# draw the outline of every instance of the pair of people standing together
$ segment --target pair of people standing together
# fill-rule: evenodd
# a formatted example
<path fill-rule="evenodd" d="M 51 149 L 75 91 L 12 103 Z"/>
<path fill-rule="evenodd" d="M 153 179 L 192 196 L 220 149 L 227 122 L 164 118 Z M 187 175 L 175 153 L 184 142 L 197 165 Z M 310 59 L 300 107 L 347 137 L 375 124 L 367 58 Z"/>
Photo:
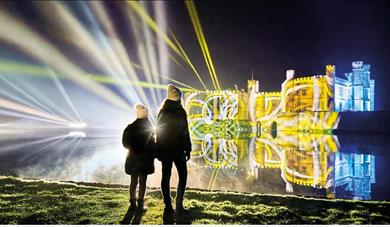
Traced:
<path fill-rule="evenodd" d="M 155 134 L 151 123 L 148 118 L 148 111 L 147 107 L 141 104 L 137 104 L 135 108 L 137 119 L 126 128 L 124 132 L 122 141 L 124 146 L 129 150 L 126 160 L 125 169 L 127 174 L 131 175 L 130 192 L 130 209 L 137 209 L 145 211 L 147 208 L 144 204 L 144 199 L 146 188 L 147 175 L 154 173 L 154 158 L 156 157 L 161 161 L 162 167 L 162 172 L 161 189 L 165 205 L 164 214 L 173 213 L 173 210 L 170 193 L 170 180 L 172 167 L 174 162 L 178 173 L 179 179 L 176 200 L 176 213 L 184 212 L 183 201 L 187 178 L 187 166 L 186 162 L 190 159 L 191 146 L 186 113 L 181 103 L 182 93 L 179 88 L 172 85 L 168 85 L 167 92 L 167 97 L 158 113 L 157 120 L 158 127 Z M 138 201 L 136 198 L 136 188 L 138 183 L 139 185 L 139 190 Z"/>

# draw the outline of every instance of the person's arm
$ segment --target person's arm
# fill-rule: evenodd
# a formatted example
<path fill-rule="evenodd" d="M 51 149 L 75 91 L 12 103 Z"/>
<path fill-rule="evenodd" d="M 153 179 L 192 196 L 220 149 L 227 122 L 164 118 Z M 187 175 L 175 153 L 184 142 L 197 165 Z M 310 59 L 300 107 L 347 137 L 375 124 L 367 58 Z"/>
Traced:
<path fill-rule="evenodd" d="M 122 139 L 122 143 L 125 148 L 130 149 L 130 140 L 131 134 L 129 128 L 130 127 L 126 127 L 126 128 L 123 133 Z"/>
<path fill-rule="evenodd" d="M 191 142 L 190 135 L 188 127 L 188 122 L 186 117 L 185 116 L 184 121 L 185 123 L 183 132 L 182 136 L 183 134 L 184 149 L 186 154 L 187 162 L 190 158 L 190 154 L 192 150 L 192 146 Z"/>

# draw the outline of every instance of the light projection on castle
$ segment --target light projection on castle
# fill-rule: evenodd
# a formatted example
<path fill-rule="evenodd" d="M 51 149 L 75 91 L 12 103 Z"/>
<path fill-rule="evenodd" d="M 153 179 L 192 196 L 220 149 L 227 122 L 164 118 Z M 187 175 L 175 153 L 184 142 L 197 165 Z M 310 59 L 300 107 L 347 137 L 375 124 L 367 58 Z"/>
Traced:
<path fill-rule="evenodd" d="M 321 188 L 325 190 L 328 197 L 338 197 L 365 199 L 370 199 L 370 185 L 375 182 L 375 158 L 370 155 L 346 154 L 339 152 L 340 146 L 337 136 L 331 132 L 338 127 L 340 116 L 339 112 L 350 111 L 374 111 L 374 80 L 370 79 L 370 66 L 358 61 L 352 63 L 352 73 L 346 73 L 344 78 L 336 77 L 336 68 L 332 65 L 326 66 L 324 75 L 318 75 L 303 77 L 296 77 L 294 70 L 287 70 L 286 79 L 282 82 L 280 91 L 274 92 L 260 92 L 260 82 L 256 80 L 249 80 L 247 91 L 241 90 L 202 91 L 186 93 L 184 103 L 188 112 L 189 124 L 193 146 L 193 156 L 197 166 L 217 170 L 215 177 L 219 169 L 229 169 L 246 172 L 246 181 L 261 180 L 259 174 L 260 169 L 279 169 L 287 192 L 294 192 L 294 187 L 299 186 Z M 215 181 L 212 177 L 209 185 L 211 190 Z M 354 168 L 361 168 L 360 173 L 350 170 Z M 356 186 L 364 183 L 364 187 Z M 364 176 L 363 180 L 358 174 Z"/>

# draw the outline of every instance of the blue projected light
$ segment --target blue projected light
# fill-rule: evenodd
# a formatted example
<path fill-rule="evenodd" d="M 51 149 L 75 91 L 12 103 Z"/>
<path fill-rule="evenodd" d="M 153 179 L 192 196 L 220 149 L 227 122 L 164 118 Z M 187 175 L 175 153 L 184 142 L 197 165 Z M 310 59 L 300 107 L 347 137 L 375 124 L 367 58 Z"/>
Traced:
<path fill-rule="evenodd" d="M 370 79 L 370 64 L 365 64 L 361 61 L 352 62 L 352 72 L 348 73 L 345 73 L 346 79 L 335 77 L 334 87 L 334 91 L 335 111 L 339 112 L 350 111 L 373 111 L 375 106 L 374 107 L 375 99 L 375 80 Z"/>
<path fill-rule="evenodd" d="M 338 152 L 340 153 L 335 153 L 334 178 L 334 192 L 336 198 L 349 198 L 363 200 L 371 200 L 371 185 L 375 183 L 375 158 L 373 155 L 365 154 L 348 154 Z"/>

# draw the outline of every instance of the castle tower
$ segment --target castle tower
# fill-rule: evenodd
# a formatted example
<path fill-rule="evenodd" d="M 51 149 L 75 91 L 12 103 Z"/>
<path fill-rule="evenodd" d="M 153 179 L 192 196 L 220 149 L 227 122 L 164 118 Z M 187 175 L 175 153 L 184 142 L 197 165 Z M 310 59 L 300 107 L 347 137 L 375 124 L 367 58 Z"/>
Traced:
<path fill-rule="evenodd" d="M 333 65 L 326 65 L 326 76 L 330 77 L 334 77 L 335 75 L 336 67 Z"/>
<path fill-rule="evenodd" d="M 335 94 L 334 87 L 335 89 L 334 83 L 335 85 L 335 79 L 336 67 L 333 65 L 326 65 L 326 71 L 327 85 L 328 88 L 331 92 L 328 102 L 328 110 L 333 111 L 335 110 Z"/>
<path fill-rule="evenodd" d="M 363 61 L 353 61 L 352 64 L 352 72 L 345 73 L 346 80 L 341 78 L 335 77 L 334 89 L 335 99 L 335 110 L 340 112 L 347 111 L 374 111 L 375 93 L 375 81 L 370 78 L 370 64 L 364 64 Z"/>
<path fill-rule="evenodd" d="M 259 81 L 253 79 L 253 74 L 251 80 L 248 80 L 248 91 L 249 101 L 248 106 L 249 116 L 251 121 L 256 121 L 256 100 L 257 94 L 259 91 Z"/>
<path fill-rule="evenodd" d="M 258 80 L 254 80 L 253 77 L 250 81 L 249 79 L 247 83 L 248 89 L 248 93 L 254 93 L 254 94 L 259 92 L 259 82 Z"/>

